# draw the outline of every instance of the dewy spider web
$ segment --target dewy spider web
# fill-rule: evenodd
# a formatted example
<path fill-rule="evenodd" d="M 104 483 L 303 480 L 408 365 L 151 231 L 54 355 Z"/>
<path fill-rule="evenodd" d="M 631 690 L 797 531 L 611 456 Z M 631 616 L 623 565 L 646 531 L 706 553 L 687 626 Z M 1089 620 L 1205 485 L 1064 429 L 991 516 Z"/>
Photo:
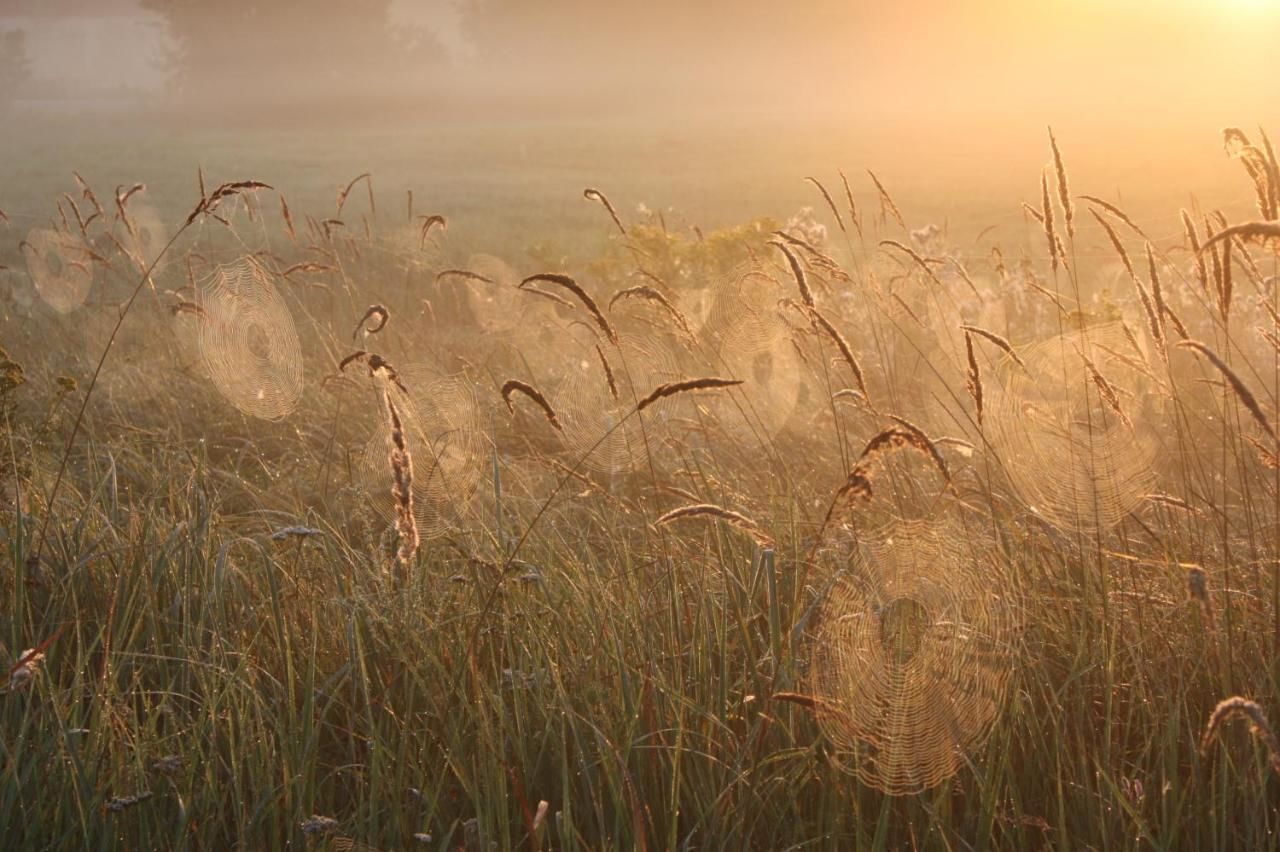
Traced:
<path fill-rule="evenodd" d="M 656 335 L 642 336 L 623 332 L 616 346 L 600 337 L 594 344 L 589 340 L 580 344 L 570 356 L 563 378 L 552 396 L 552 403 L 563 425 L 561 436 L 570 458 L 585 457 L 584 465 L 599 472 L 610 473 L 634 470 L 644 465 L 647 459 L 646 440 L 657 443 L 662 432 L 658 426 L 665 407 L 661 402 L 646 412 L 647 428 L 638 417 L 628 417 L 642 398 L 659 385 L 683 378 L 675 354 L 667 346 L 668 339 Z M 610 432 L 621 421 L 622 426 Z"/>
<path fill-rule="evenodd" d="M 869 785 L 896 796 L 925 790 L 954 775 L 989 732 L 1000 710 L 1014 660 L 1015 610 L 999 554 L 955 521 L 931 520 L 893 522 L 860 539 L 846 567 L 835 574 L 821 606 L 811 635 L 810 689 L 820 727 L 835 748 L 835 763 Z"/>
<path fill-rule="evenodd" d="M 455 528 L 487 470 L 489 446 L 473 385 L 464 375 L 442 376 L 428 366 L 412 365 L 397 372 L 405 391 L 393 386 L 391 392 L 405 430 L 406 442 L 413 461 L 413 508 L 420 538 L 434 538 Z M 376 512 L 390 519 L 392 477 L 388 464 L 389 427 L 382 418 L 364 448 L 361 465 L 363 482 Z"/>
<path fill-rule="evenodd" d="M 269 420 L 278 420 L 292 412 L 300 400 L 303 389 L 303 366 L 301 348 L 290 312 L 271 281 L 268 272 L 250 257 L 244 257 L 232 263 L 218 267 L 200 288 L 200 348 L 203 360 L 217 389 L 243 413 Z"/>
<path fill-rule="evenodd" d="M 730 437 L 744 440 L 752 436 L 770 437 L 782 430 L 795 408 L 801 391 L 797 381 L 801 361 L 790 338 L 790 328 L 782 317 L 779 305 L 789 294 L 780 284 L 762 271 L 753 269 L 735 274 L 717 287 L 707 320 L 699 334 L 708 357 L 710 373 L 744 381 L 744 385 L 735 391 L 714 395 L 699 401 Z"/>
<path fill-rule="evenodd" d="M 988 417 L 991 438 L 1019 495 L 1032 509 L 1061 529 L 1091 532 L 1109 529 L 1142 503 L 1154 483 L 1155 439 L 1151 428 L 1154 400 L 1149 389 L 1155 381 L 1143 373 L 1142 356 L 1118 324 L 1091 326 L 1036 344 L 1022 354 L 1025 368 L 1008 359 L 1001 365 L 1001 382 L 990 382 Z"/>
<path fill-rule="evenodd" d="M 136 205 L 130 209 L 128 222 L 118 224 L 120 242 L 130 258 L 140 271 L 150 268 L 153 262 L 152 275 L 161 275 L 168 265 L 168 257 L 160 254 L 169 239 L 168 229 L 154 209 L 144 205 Z"/>
<path fill-rule="evenodd" d="M 93 260 L 88 249 L 80 238 L 65 232 L 46 229 L 35 229 L 28 234 L 23 246 L 28 272 L 40 297 L 57 312 L 65 314 L 83 305 L 88 297 L 94 279 Z"/>

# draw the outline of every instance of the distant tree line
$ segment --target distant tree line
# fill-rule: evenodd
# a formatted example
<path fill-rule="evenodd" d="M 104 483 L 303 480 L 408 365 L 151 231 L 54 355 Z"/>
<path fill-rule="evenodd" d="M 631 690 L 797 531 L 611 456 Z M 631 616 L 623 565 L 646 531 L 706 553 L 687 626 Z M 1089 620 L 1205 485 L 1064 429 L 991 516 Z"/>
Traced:
<path fill-rule="evenodd" d="M 165 21 L 170 51 L 164 60 L 177 86 L 191 99 L 330 96 L 344 94 L 375 98 L 384 93 L 430 89 L 441 94 L 481 91 L 514 99 L 551 93 L 598 90 L 617 95 L 629 88 L 714 85 L 718 79 L 741 83 L 745 74 L 767 80 L 769 63 L 776 60 L 777 8 L 764 0 L 653 0 L 652 4 L 611 3 L 600 0 L 453 0 L 472 62 L 463 69 L 451 67 L 450 54 L 431 30 L 393 21 L 392 0 L 138 0 Z M 805 15 L 805 27 L 834 30 L 833 12 L 816 10 Z M 726 25 L 733 28 L 732 54 L 723 37 Z"/>
<path fill-rule="evenodd" d="M 141 0 L 141 8 L 158 14 L 165 21 L 168 48 L 163 60 L 179 90 L 195 99 L 232 100 L 307 100 L 334 94 L 377 96 L 378 91 L 424 76 L 443 62 L 443 50 L 427 32 L 394 27 L 389 16 L 391 0 L 224 0 Z"/>

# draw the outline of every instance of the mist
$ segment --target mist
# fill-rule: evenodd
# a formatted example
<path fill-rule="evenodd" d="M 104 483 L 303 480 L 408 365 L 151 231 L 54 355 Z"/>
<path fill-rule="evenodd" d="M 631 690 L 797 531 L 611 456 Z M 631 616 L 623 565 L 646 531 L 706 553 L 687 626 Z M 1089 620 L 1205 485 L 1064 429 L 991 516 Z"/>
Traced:
<path fill-rule="evenodd" d="M 0 99 L 11 132 L 0 143 L 11 164 L 22 152 L 97 141 L 105 152 L 178 133 L 194 159 L 269 170 L 303 152 L 315 171 L 376 171 L 397 183 L 440 174 L 464 198 L 509 164 L 545 176 L 580 168 L 641 202 L 674 204 L 724 222 L 734 215 L 726 205 L 770 199 L 779 215 L 806 200 L 797 176 L 825 169 L 880 170 L 933 221 L 956 211 L 936 199 L 980 195 L 1011 207 L 1034 193 L 1043 159 L 1037 144 L 1051 124 L 1070 150 L 1077 174 L 1099 191 L 1122 187 L 1130 200 L 1166 202 L 1219 191 L 1231 166 L 1221 154 L 1220 128 L 1264 124 L 1280 98 L 1280 58 L 1268 46 L 1280 28 L 1280 5 L 1262 2 L 1085 2 L 1051 5 L 1010 2 L 816 2 L 783 6 L 754 0 L 624 5 L 568 0 L 532 4 L 502 0 L 352 0 L 201 3 L 188 0 L 7 0 L 0 9 L 0 33 L 8 33 Z M 280 132 L 307 142 L 277 156 Z M 227 159 L 227 140 L 242 130 L 238 156 Z M 513 204 L 530 199 L 518 186 L 509 188 Z M 1217 203 L 1248 202 L 1246 192 Z"/>

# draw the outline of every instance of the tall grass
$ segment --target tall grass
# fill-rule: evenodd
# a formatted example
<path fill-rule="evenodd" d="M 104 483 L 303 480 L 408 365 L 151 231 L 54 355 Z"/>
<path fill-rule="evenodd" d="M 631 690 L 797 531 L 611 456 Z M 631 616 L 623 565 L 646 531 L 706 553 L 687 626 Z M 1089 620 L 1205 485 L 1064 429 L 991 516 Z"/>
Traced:
<path fill-rule="evenodd" d="M 373 178 L 363 173 L 338 194 L 339 219 L 239 200 L 183 226 L 163 273 L 137 275 L 107 241 L 110 225 L 66 225 L 96 252 L 97 289 L 77 315 L 7 302 L 5 381 L 0 386 L 8 605 L 0 611 L 0 641 L 12 667 L 0 705 L 0 819 L 7 848 L 275 848 L 306 843 L 384 848 L 1270 848 L 1280 824 L 1268 713 L 1278 712 L 1280 471 L 1273 427 L 1280 384 L 1275 284 L 1280 265 L 1266 227 L 1197 229 L 1204 210 L 1161 230 L 1097 196 L 1084 198 L 1112 218 L 1077 217 L 1068 188 L 1069 145 L 1051 138 L 1052 175 L 1041 174 L 1039 218 L 1002 250 L 966 251 L 939 229 L 914 231 L 878 177 L 862 190 L 881 222 L 862 216 L 842 174 L 857 246 L 820 179 L 812 178 L 844 239 L 833 248 L 815 220 L 678 231 L 656 213 L 623 220 L 599 189 L 584 193 L 609 213 L 604 252 L 499 278 L 448 241 L 440 215 L 358 229 L 361 180 L 374 218 Z M 986 538 L 984 593 L 1016 606 L 1016 638 L 994 655 L 1010 667 L 999 715 L 937 785 L 889 796 L 855 770 L 857 745 L 827 736 L 814 687 L 825 601 L 884 522 L 926 523 L 949 511 L 975 524 L 948 545 L 968 553 Z M 285 421 L 249 420 L 210 381 L 200 354 L 201 281 L 241 256 L 256 255 L 297 325 L 308 386 Z M 463 377 L 480 401 L 464 421 L 485 424 L 472 459 L 449 434 L 455 401 L 433 400 L 387 362 Z M 469 463 L 485 470 L 477 495 L 437 481 L 429 527 L 415 519 L 416 487 Z M 373 305 L 382 310 L 369 371 L 339 370 Z M 1151 488 L 1127 494 L 1115 454 L 1150 451 Z M 360 453 L 391 422 L 379 459 L 397 491 L 361 479 Z M 659 347 L 682 374 L 643 386 L 644 356 Z M 567 446 L 562 422 L 596 406 L 596 431 Z M 1059 394 L 1080 403 L 1052 443 L 1045 435 Z M 1233 712 L 1252 718 L 1259 740 L 1225 722 Z M 1046 503 L 1027 480 L 1066 483 Z M 1164 347 L 1168 317 L 1187 340 Z M 1147 251 L 1147 282 L 1129 259 Z M 587 463 L 607 443 L 610 465 Z"/>

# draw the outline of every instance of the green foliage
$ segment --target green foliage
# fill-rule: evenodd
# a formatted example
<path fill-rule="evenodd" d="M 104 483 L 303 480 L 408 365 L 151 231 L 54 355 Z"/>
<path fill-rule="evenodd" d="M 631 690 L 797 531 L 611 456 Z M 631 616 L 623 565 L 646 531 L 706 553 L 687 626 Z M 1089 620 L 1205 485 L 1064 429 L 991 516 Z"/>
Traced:
<path fill-rule="evenodd" d="M 589 264 L 588 269 L 594 278 L 618 286 L 636 282 L 635 270 L 639 268 L 676 290 L 703 287 L 721 280 L 752 258 L 762 256 L 771 250 L 765 245 L 780 224 L 769 218 L 756 219 L 745 224 L 717 229 L 706 234 L 692 228 L 671 231 L 656 213 L 648 213 L 639 221 L 629 226 L 626 240 L 612 240 L 599 258 Z"/>

